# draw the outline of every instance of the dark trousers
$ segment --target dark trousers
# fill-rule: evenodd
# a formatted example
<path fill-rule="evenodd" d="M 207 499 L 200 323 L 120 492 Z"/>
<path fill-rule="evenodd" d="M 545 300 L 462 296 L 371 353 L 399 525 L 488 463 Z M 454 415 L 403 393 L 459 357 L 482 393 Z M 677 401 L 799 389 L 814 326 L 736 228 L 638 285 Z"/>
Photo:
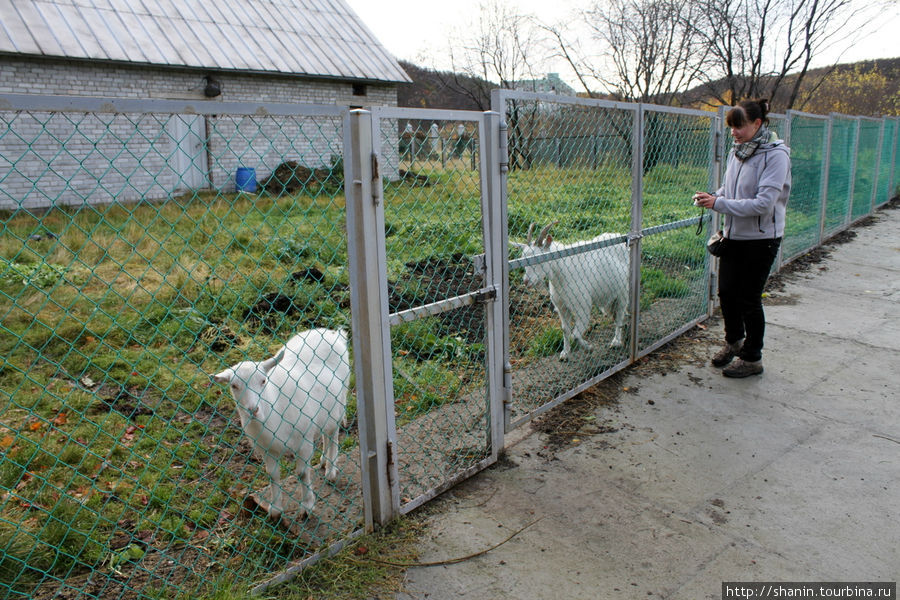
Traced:
<path fill-rule="evenodd" d="M 718 291 L 724 323 L 726 343 L 732 344 L 744 340 L 739 357 L 746 361 L 760 361 L 765 329 L 765 319 L 762 302 L 762 295 L 767 278 L 781 242 L 781 238 L 762 240 L 728 240 L 728 248 L 724 256 L 720 257 Z"/>

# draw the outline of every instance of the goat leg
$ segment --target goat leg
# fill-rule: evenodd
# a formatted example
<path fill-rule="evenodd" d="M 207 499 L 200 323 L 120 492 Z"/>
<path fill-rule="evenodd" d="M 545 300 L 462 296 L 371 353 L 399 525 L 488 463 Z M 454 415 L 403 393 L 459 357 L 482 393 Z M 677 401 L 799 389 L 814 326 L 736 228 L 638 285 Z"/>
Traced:
<path fill-rule="evenodd" d="M 303 444 L 297 452 L 297 457 L 295 473 L 302 490 L 302 499 L 299 512 L 300 519 L 312 514 L 316 498 L 312 488 L 312 468 L 310 468 L 310 461 L 312 457 L 313 449 L 313 442 L 304 440 Z M 323 452 L 322 461 L 326 460 Z"/>
<path fill-rule="evenodd" d="M 282 504 L 282 488 L 280 480 L 280 466 L 277 458 L 266 452 L 263 456 L 266 470 L 271 480 L 271 499 L 268 511 L 269 516 L 276 519 L 280 517 L 283 511 Z"/>
<path fill-rule="evenodd" d="M 337 466 L 337 461 L 339 450 L 339 440 L 340 430 L 335 423 L 331 425 L 331 430 L 326 430 L 323 434 L 323 454 L 321 460 L 325 469 L 325 478 L 329 481 L 334 482 L 337 478 L 338 473 Z"/>

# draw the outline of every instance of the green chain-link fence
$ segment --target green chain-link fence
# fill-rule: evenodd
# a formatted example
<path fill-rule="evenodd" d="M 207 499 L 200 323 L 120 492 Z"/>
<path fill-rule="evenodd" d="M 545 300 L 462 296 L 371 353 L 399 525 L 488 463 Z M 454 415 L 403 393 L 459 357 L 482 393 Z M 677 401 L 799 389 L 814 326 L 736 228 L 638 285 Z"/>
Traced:
<path fill-rule="evenodd" d="M 826 118 L 802 115 L 792 115 L 790 121 L 790 132 L 784 132 L 790 136 L 792 187 L 785 218 L 785 231 L 781 255 L 786 259 L 792 258 L 806 251 L 819 243 L 821 213 L 826 171 L 826 139 L 828 122 Z"/>
<path fill-rule="evenodd" d="M 288 500 L 281 522 L 266 517 L 270 481 L 238 419 L 228 386 L 210 382 L 210 375 L 240 361 L 268 358 L 296 331 L 316 327 L 348 329 L 350 322 L 343 212 L 340 111 L 267 117 L 253 115 L 104 112 L 99 107 L 91 111 L 2 110 L 0 140 L 3 217 L 0 261 L 0 314 L 2 318 L 0 461 L 0 596 L 15 598 L 195 597 L 220 585 L 258 580 L 358 528 L 362 514 L 351 396 L 336 483 L 313 476 L 317 504 L 310 519 L 299 519 L 296 512 L 302 492 L 294 476 L 281 480 Z M 311 439 L 321 432 L 311 429 L 299 433 Z M 244 179 L 234 180 L 240 165 Z"/>
<path fill-rule="evenodd" d="M 851 221 L 857 221 L 870 213 L 873 207 L 874 195 L 877 185 L 880 133 L 882 121 L 870 118 L 860 118 L 857 149 L 853 199 L 851 213 Z"/>
<path fill-rule="evenodd" d="M 509 160 L 507 216 L 510 259 L 514 260 L 509 277 L 509 360 L 512 370 L 512 404 L 509 415 L 515 421 L 627 359 L 629 353 L 627 332 L 629 305 L 629 254 L 623 238 L 630 231 L 632 139 L 635 112 L 613 106 L 536 99 L 532 94 L 513 94 L 503 97 L 495 109 L 507 117 Z M 609 281 L 610 316 L 597 323 L 589 333 L 579 313 L 589 311 L 590 300 L 581 301 L 599 277 Z M 563 327 L 548 294 L 548 280 L 555 282 L 555 291 L 566 296 L 564 317 L 568 331 L 576 331 L 591 347 L 587 348 L 575 339 L 564 340 Z M 560 255 L 579 243 L 594 241 L 596 247 L 586 252 Z M 612 234 L 611 245 L 599 245 L 601 234 Z M 623 330 L 616 334 L 617 315 Z M 557 260 L 545 260 L 554 254 Z"/>
<path fill-rule="evenodd" d="M 879 159 L 879 169 L 877 179 L 877 187 L 875 195 L 875 202 L 876 206 L 880 205 L 896 194 L 896 190 L 891 190 L 891 183 L 894 172 L 895 149 L 897 144 L 898 128 L 900 121 L 896 118 L 884 118 L 883 123 L 883 129 L 880 142 L 881 146 L 881 153 Z"/>
<path fill-rule="evenodd" d="M 716 116 L 698 111 L 651 108 L 637 110 L 635 105 L 553 98 L 546 96 L 507 92 L 495 98 L 509 126 L 508 227 L 510 241 L 520 247 L 512 248 L 509 299 L 512 418 L 516 423 L 544 410 L 653 347 L 708 312 L 708 261 L 702 240 L 708 220 L 689 200 L 694 191 L 710 189 L 713 182 L 712 124 Z M 641 239 L 639 255 L 635 257 L 628 239 Z M 634 350 L 631 341 L 636 324 L 638 333 Z M 643 136 L 634 137 L 638 122 Z M 640 207 L 634 207 L 634 197 L 641 198 Z"/>
<path fill-rule="evenodd" d="M 391 315 L 391 348 L 400 504 L 403 511 L 411 510 L 444 486 L 491 455 L 485 355 L 486 318 L 484 304 L 464 302 L 484 286 L 483 273 L 472 259 L 485 253 L 481 190 L 480 121 L 451 119 L 436 113 L 432 119 L 422 116 L 423 111 L 401 111 L 410 117 L 383 116 L 374 128 L 381 133 L 378 152 L 391 171 L 383 187 L 388 289 L 388 310 Z"/>
<path fill-rule="evenodd" d="M 345 163 L 361 154 L 344 147 L 349 111 L 335 107 L 255 106 L 85 99 L 79 102 L 8 97 L 0 114 L 0 319 L 0 487 L 0 589 L 6 598 L 120 598 L 201 597 L 224 585 L 252 585 L 358 532 L 369 520 L 362 495 L 372 492 L 359 456 L 356 384 L 351 378 L 336 482 L 314 474 L 315 508 L 307 519 L 297 509 L 304 487 L 291 473 L 292 461 L 282 458 L 285 511 L 279 520 L 266 515 L 273 488 L 250 435 L 244 432 L 229 388 L 209 378 L 240 361 L 271 358 L 293 334 L 313 327 L 350 330 L 355 288 L 351 287 L 346 217 Z M 704 317 L 710 308 L 709 260 L 703 247 L 710 223 L 690 202 L 692 192 L 716 186 L 719 120 L 713 113 L 507 92 L 494 105 L 507 124 L 508 164 L 487 137 L 479 114 L 374 110 L 379 194 L 384 216 L 384 263 L 392 396 L 388 428 L 396 427 L 395 446 L 369 447 L 397 468 L 395 513 L 411 509 L 496 457 L 499 423 L 490 336 L 507 338 L 511 427 L 624 366 Z M 897 191 L 898 121 L 832 116 L 828 141 L 820 118 L 775 115 L 773 127 L 788 138 L 794 154 L 794 185 L 785 255 L 789 259 L 860 218 Z M 567 309 L 579 312 L 588 293 L 603 286 L 610 314 L 593 313 L 563 360 L 563 326 L 544 279 L 552 270 L 569 274 Z M 509 293 L 485 284 L 505 226 L 508 230 Z M 508 306 L 509 329 L 500 333 L 494 295 Z M 309 439 L 323 433 L 313 426 L 298 433 Z"/>
<path fill-rule="evenodd" d="M 714 157 L 710 142 L 715 118 L 708 113 L 677 111 L 655 108 L 645 111 L 644 130 L 644 162 L 642 186 L 640 302 L 638 306 L 638 353 L 642 354 L 709 312 L 709 267 L 708 254 L 703 243 L 708 236 L 709 216 L 686 200 L 697 191 L 711 190 L 714 184 Z M 701 214 L 707 227 L 701 230 L 697 225 Z"/>
<path fill-rule="evenodd" d="M 829 163 L 824 231 L 826 237 L 835 234 L 849 223 L 853 184 L 852 175 L 855 164 L 856 133 L 859 121 L 848 117 L 833 116 L 831 120 L 831 132 L 829 158 Z"/>

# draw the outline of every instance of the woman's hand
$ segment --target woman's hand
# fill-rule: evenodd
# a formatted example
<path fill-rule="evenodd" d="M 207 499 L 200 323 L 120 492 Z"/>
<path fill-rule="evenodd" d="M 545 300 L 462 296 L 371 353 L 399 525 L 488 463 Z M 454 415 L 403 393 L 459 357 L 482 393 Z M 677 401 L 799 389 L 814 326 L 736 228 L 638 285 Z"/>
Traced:
<path fill-rule="evenodd" d="M 704 192 L 696 192 L 693 197 L 694 205 L 709 209 L 713 209 L 715 204 L 716 197 L 711 194 Z"/>

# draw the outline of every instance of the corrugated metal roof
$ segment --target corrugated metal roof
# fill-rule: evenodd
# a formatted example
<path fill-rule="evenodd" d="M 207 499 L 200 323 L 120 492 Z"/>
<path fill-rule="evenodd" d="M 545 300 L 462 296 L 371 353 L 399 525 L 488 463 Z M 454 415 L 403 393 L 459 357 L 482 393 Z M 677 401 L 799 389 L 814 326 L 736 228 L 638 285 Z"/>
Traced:
<path fill-rule="evenodd" d="M 116 61 L 161 65 L 293 74 L 378 81 L 406 82 L 410 80 L 394 58 L 343 0 L 0 0 L 0 52 L 41 56 Z"/>

